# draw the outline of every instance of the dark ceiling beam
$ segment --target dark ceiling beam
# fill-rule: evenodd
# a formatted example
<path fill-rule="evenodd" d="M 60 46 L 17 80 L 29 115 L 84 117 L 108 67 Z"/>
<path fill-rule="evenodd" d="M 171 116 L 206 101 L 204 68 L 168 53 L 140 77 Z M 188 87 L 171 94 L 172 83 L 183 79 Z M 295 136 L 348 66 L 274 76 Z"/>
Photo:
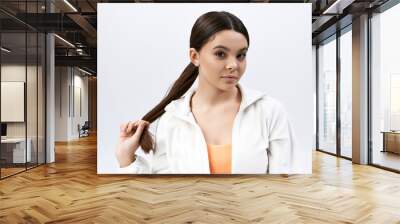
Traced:
<path fill-rule="evenodd" d="M 336 16 L 319 16 L 316 21 L 312 23 L 312 33 L 314 33 L 318 31 L 318 30 L 322 30 L 324 25 L 326 26 L 327 23 L 335 17 Z"/>
<path fill-rule="evenodd" d="M 97 57 L 97 48 L 82 47 L 75 49 L 76 48 L 62 47 L 57 46 L 55 49 L 56 53 L 56 56 L 65 56 L 70 55 L 71 57 L 71 53 L 73 57 L 73 55 L 80 56 L 89 56 L 95 58 Z M 79 55 L 77 51 L 77 49 L 83 50 L 82 51 L 82 55 Z"/>
<path fill-rule="evenodd" d="M 5 19 L 0 19 L 1 27 L 1 31 L 4 32 L 8 32 L 6 31 L 13 32 L 22 31 L 24 32 L 26 28 L 26 26 L 24 24 L 16 22 L 15 20 L 7 18 L 3 18 Z"/>
<path fill-rule="evenodd" d="M 70 4 L 67 4 L 63 1 L 57 1 L 54 3 L 56 7 L 66 10 L 67 12 L 69 12 L 64 14 L 82 29 L 86 34 L 89 38 L 86 38 L 86 40 L 91 47 L 93 47 L 97 46 L 97 33 L 96 28 L 94 28 L 86 18 L 82 16 L 79 1 L 71 1 L 71 0 L 67 2 Z M 93 7 L 93 6 L 89 4 L 89 7 Z M 89 3 L 88 1 L 85 2 Z"/>
<path fill-rule="evenodd" d="M 76 66 L 87 67 L 94 71 L 96 71 L 97 63 L 97 61 L 95 57 L 87 56 L 55 56 L 55 65 L 58 66 Z"/>
<path fill-rule="evenodd" d="M 90 46 L 97 46 L 97 30 L 89 23 L 87 19 L 82 16 L 83 15 L 72 13 L 74 14 L 68 14 L 67 16 L 83 29 L 85 32 L 90 38 L 87 38 L 88 43 L 89 41 Z"/>
<path fill-rule="evenodd" d="M 341 30 L 346 27 L 352 23 L 353 15 L 349 14 L 339 20 L 335 20 L 334 23 L 330 23 L 330 25 L 326 28 L 324 28 L 322 32 L 316 35 L 313 35 L 312 43 L 314 45 L 318 44 L 332 36 L 336 34 L 337 30 Z"/>
<path fill-rule="evenodd" d="M 335 0 L 337 1 L 332 1 L 332 3 L 326 6 L 322 9 L 320 9 L 320 15 L 312 25 L 312 33 L 315 35 L 316 32 L 322 31 L 328 27 L 329 27 L 331 22 L 336 18 L 337 20 L 342 14 L 343 16 L 343 11 L 353 3 L 356 1 L 354 0 Z"/>
<path fill-rule="evenodd" d="M 86 0 L 87 4 L 92 8 L 94 12 L 97 12 L 96 7 L 88 0 Z"/>
<path fill-rule="evenodd" d="M 398 4 L 400 4 L 400 0 L 388 0 L 384 2 L 376 0 L 376 1 L 372 3 L 376 13 L 381 13 L 389 9 Z"/>
<path fill-rule="evenodd" d="M 24 23 L 29 24 L 29 26 L 43 32 L 54 32 L 75 31 L 80 31 L 83 29 L 78 25 L 66 15 L 61 13 L 20 13 L 16 15 L 16 18 Z"/>
<path fill-rule="evenodd" d="M 332 3 L 323 7 L 323 8 L 319 10 L 320 15 L 313 15 L 313 19 L 317 19 L 312 23 L 312 28 L 313 44 L 319 43 L 335 33 L 337 31 L 348 25 L 352 22 L 351 19 L 357 17 L 362 14 L 367 12 L 377 5 L 378 5 L 387 0 L 337 0 Z"/>
<path fill-rule="evenodd" d="M 12 19 L 13 21 L 22 25 L 25 26 L 30 29 L 35 30 L 35 27 L 31 26 L 30 24 L 25 22 L 26 21 L 18 16 L 18 15 L 19 14 L 15 15 L 12 13 L 0 7 L 0 13 L 1 13 L 6 16 L 6 19 Z"/>

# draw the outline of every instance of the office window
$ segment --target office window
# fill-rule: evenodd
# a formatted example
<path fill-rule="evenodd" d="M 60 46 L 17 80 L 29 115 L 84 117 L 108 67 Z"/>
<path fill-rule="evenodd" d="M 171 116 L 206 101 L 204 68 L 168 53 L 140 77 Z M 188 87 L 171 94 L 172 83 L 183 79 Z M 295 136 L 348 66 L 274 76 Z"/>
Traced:
<path fill-rule="evenodd" d="M 352 33 L 350 28 L 347 32 L 343 33 L 340 37 L 340 104 L 341 138 L 341 145 L 340 149 L 341 155 L 350 158 L 352 157 Z"/>
<path fill-rule="evenodd" d="M 331 37 L 332 40 L 326 43 L 319 45 L 318 52 L 318 112 L 319 119 L 318 126 L 318 148 L 321 150 L 332 153 L 336 153 L 336 83 L 336 41 L 335 37 Z"/>
<path fill-rule="evenodd" d="M 372 136 L 372 163 L 381 166 L 397 170 L 400 170 L 400 65 L 399 61 L 400 55 L 400 34 L 398 30 L 400 22 L 400 4 L 399 4 L 382 13 L 373 15 L 371 19 L 372 45 L 372 64 L 371 82 L 372 88 L 371 92 L 372 98 L 371 100 L 372 106 L 371 116 L 372 120 L 371 130 Z"/>

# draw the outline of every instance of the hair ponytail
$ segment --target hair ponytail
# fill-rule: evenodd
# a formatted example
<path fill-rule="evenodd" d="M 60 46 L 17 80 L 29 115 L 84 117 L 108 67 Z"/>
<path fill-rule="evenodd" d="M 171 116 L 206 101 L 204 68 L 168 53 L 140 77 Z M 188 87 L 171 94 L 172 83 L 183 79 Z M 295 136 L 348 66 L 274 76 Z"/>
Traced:
<path fill-rule="evenodd" d="M 163 98 L 161 102 L 159 103 L 151 110 L 145 115 L 144 115 L 142 119 L 151 123 L 159 118 L 165 112 L 164 108 L 172 101 L 181 98 L 194 83 L 198 75 L 198 68 L 191 63 L 184 68 L 184 70 L 177 80 L 174 83 L 167 95 Z M 143 150 L 147 153 L 154 148 L 154 142 L 152 137 L 150 133 L 146 127 L 143 131 L 140 141 L 140 145 Z"/>

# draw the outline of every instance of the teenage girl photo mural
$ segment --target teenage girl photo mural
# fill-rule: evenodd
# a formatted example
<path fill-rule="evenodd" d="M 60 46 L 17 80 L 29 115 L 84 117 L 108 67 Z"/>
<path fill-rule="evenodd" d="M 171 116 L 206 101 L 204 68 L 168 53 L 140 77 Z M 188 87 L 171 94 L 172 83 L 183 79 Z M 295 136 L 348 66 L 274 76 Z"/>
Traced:
<path fill-rule="evenodd" d="M 140 120 L 132 121 L 122 124 L 120 130 L 119 143 L 116 149 L 116 153 L 120 166 L 135 165 L 135 173 L 183 173 L 226 174 L 247 172 L 252 173 L 290 173 L 292 153 L 294 149 L 291 128 L 286 116 L 286 112 L 279 101 L 262 93 L 241 87 L 239 82 L 246 69 L 246 54 L 249 49 L 250 40 L 246 27 L 239 18 L 229 12 L 219 11 L 211 11 L 199 17 L 192 28 L 190 39 L 190 63 L 175 82 L 166 97 Z M 158 119 L 155 137 L 149 133 L 147 126 Z M 198 89 L 182 97 L 189 89 L 198 77 Z M 141 155 L 153 151 L 151 158 Z"/>
<path fill-rule="evenodd" d="M 313 76 L 307 73 L 308 64 L 311 54 L 311 48 L 290 49 L 293 55 L 302 55 L 306 64 L 294 69 L 286 65 L 278 70 L 261 74 L 272 74 L 267 78 L 254 71 L 255 64 L 265 65 L 263 69 L 271 69 L 275 67 L 274 63 L 281 63 L 280 58 L 291 58 L 292 55 L 281 55 L 274 53 L 273 45 L 269 45 L 266 54 L 270 61 L 258 63 L 265 58 L 259 35 L 252 35 L 245 21 L 249 21 L 247 13 L 238 13 L 234 3 L 230 10 L 222 9 L 230 7 L 203 7 L 202 13 L 193 18 L 185 39 L 173 31 L 173 22 L 165 22 L 159 30 L 154 28 L 157 21 L 171 19 L 166 17 L 148 21 L 142 16 L 143 20 L 133 20 L 132 27 L 141 27 L 140 23 L 147 23 L 142 33 L 139 28 L 135 28 L 129 45 L 136 46 L 135 51 L 131 51 L 130 65 L 126 73 L 108 71 L 108 63 L 102 63 L 99 59 L 98 90 L 99 94 L 98 173 L 150 174 L 287 174 L 311 172 L 312 124 L 312 110 L 306 111 L 299 103 L 312 101 L 312 91 L 304 89 L 310 98 L 304 99 L 301 81 L 297 83 L 297 92 L 291 82 Z M 101 35 L 111 37 L 111 31 L 118 32 L 118 25 L 114 24 L 105 35 L 99 27 L 99 46 L 100 55 L 115 61 L 113 69 L 120 69 L 126 65 L 112 56 L 117 50 L 105 44 Z M 184 66 L 171 73 L 174 59 L 172 54 L 184 52 Z M 165 34 L 160 41 L 171 46 L 143 39 L 159 36 L 159 32 Z M 186 48 L 173 48 L 174 37 L 179 45 L 186 42 Z M 99 19 L 106 8 L 107 4 L 100 4 Z M 113 15 L 123 15 L 124 9 L 118 13 L 115 7 Z M 102 45 L 105 50 L 110 48 L 109 54 L 101 53 Z M 150 4 L 138 4 L 142 11 Z M 161 9 L 166 10 L 163 6 L 154 6 L 156 11 Z M 270 31 L 267 36 L 279 36 Z M 280 88 L 274 87 L 282 83 L 286 84 Z M 103 90 L 108 89 L 107 94 L 102 95 Z M 293 75 L 293 70 L 297 72 L 298 77 Z M 214 4 L 193 4 L 209 6 Z M 100 18 L 98 26 L 103 26 Z M 244 20 L 237 14 L 243 14 Z M 152 66 L 143 66 L 146 62 Z M 170 35 L 162 30 L 169 30 Z M 161 86 L 155 89 L 152 85 Z M 162 57 L 156 53 L 167 55 Z M 105 125 L 101 128 L 101 120 Z M 308 144 L 305 148 L 304 139 Z M 142 66 L 144 70 L 138 70 Z"/>

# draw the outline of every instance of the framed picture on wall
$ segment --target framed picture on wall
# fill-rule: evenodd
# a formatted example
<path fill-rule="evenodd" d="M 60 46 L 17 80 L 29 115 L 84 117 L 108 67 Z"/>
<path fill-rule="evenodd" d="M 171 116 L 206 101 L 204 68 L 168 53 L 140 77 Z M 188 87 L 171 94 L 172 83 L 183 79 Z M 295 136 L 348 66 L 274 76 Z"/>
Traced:
<path fill-rule="evenodd" d="M 3 82 L 2 80 L 1 85 L 1 122 L 24 122 L 24 110 L 25 90 L 25 82 Z"/>

